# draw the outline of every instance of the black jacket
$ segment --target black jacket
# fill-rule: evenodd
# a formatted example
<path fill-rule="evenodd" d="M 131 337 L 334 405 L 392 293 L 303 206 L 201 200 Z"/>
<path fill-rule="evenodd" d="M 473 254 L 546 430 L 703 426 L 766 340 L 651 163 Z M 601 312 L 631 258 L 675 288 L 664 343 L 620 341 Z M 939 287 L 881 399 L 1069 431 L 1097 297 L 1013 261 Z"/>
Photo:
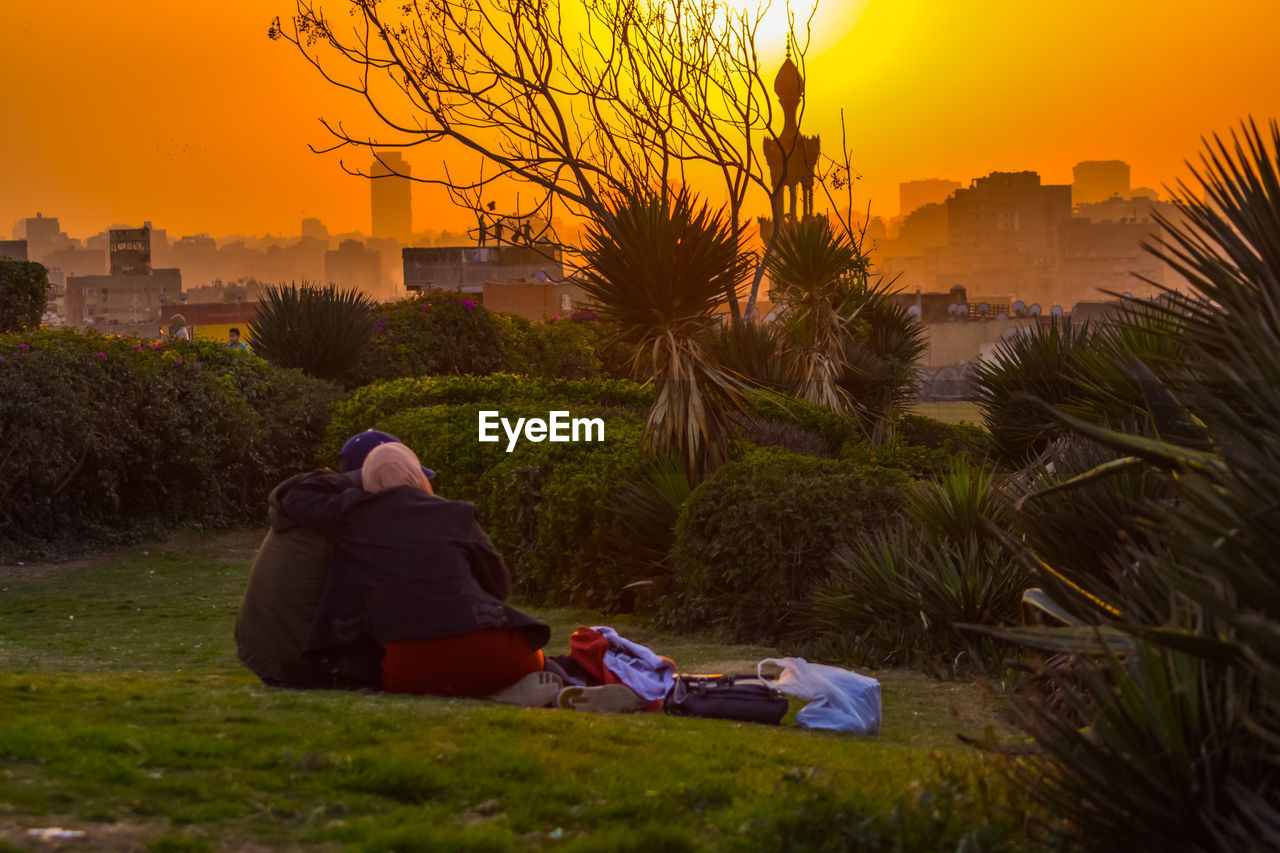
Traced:
<path fill-rule="evenodd" d="M 319 472 L 291 484 L 279 494 L 281 508 L 298 523 L 326 534 L 334 543 L 333 566 L 317 619 L 307 643 L 310 650 L 349 645 L 364 634 L 383 643 L 454 636 L 484 629 L 520 630 L 535 650 L 549 641 L 550 628 L 504 603 L 510 591 L 510 573 L 479 524 L 475 505 L 443 499 L 406 485 L 373 494 L 352 486 L 349 476 Z"/>
<path fill-rule="evenodd" d="M 321 533 L 300 526 L 280 509 L 279 496 L 307 475 L 298 475 L 274 489 L 267 500 L 271 527 L 255 557 L 247 587 L 235 624 L 235 636 L 240 660 L 269 684 L 281 683 L 296 687 L 377 687 L 380 683 L 382 650 L 371 640 L 333 649 L 336 654 L 303 656 L 330 573 L 332 545 Z"/>

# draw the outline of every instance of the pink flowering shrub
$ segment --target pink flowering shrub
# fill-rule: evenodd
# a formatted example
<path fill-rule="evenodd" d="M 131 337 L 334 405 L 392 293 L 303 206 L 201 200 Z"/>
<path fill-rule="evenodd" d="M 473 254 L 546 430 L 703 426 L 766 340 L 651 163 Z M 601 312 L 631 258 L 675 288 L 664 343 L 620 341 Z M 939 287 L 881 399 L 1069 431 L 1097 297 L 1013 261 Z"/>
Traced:
<path fill-rule="evenodd" d="M 490 313 L 475 301 L 462 295 L 436 292 L 381 306 L 376 313 L 373 336 L 353 371 L 352 385 L 360 385 L 382 380 L 414 376 L 452 374 L 486 375 L 503 369 L 497 326 Z"/>

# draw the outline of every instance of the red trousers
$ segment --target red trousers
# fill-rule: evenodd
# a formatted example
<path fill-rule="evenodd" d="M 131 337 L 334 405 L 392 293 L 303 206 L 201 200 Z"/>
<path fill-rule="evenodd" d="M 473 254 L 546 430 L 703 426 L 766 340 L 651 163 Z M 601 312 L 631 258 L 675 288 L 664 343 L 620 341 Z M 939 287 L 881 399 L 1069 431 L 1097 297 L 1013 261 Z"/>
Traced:
<path fill-rule="evenodd" d="M 484 697 L 507 687 L 526 675 L 543 669 L 543 653 L 531 647 L 519 631 L 483 630 L 464 635 L 384 644 L 385 654 L 382 662 L 383 684 L 386 692 L 425 695 Z"/>

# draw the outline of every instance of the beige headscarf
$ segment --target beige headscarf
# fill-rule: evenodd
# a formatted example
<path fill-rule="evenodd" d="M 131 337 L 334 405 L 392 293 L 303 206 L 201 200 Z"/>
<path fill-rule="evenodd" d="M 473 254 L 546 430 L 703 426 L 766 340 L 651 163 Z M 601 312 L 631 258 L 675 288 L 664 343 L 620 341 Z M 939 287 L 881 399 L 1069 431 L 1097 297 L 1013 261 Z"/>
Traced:
<path fill-rule="evenodd" d="M 392 442 L 380 445 L 372 450 L 366 458 L 361 469 L 362 483 L 364 490 L 371 492 L 378 492 L 399 486 L 412 486 L 433 494 L 431 486 L 416 455 L 404 444 Z"/>

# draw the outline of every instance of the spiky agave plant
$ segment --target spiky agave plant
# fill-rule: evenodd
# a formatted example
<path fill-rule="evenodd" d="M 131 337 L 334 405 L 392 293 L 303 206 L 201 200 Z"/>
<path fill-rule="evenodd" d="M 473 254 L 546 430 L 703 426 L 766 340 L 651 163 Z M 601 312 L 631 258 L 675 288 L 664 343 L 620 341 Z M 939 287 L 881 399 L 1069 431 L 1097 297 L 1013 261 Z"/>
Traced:
<path fill-rule="evenodd" d="M 907 502 L 907 523 L 892 532 L 837 552 L 838 569 L 814 597 L 814 616 L 837 643 L 836 651 L 860 661 L 882 663 L 916 663 L 939 675 L 977 671 L 1000 672 L 1003 668 L 1001 657 L 1009 648 L 958 630 L 957 624 L 1007 625 L 1016 623 L 1019 601 L 1027 576 L 990 531 L 988 522 L 1001 523 L 1009 514 L 991 473 L 960 455 L 940 481 L 914 483 Z"/>
<path fill-rule="evenodd" d="M 793 395 L 821 404 L 843 414 L 852 411 L 853 399 L 840 382 L 848 366 L 846 353 L 855 316 L 848 303 L 849 279 L 863 260 L 855 247 L 843 233 L 834 232 L 825 219 L 817 218 L 788 225 L 780 233 L 767 260 L 767 267 L 772 280 L 771 298 L 781 306 L 777 326 L 785 378 Z"/>
<path fill-rule="evenodd" d="M 298 368 L 309 375 L 322 379 L 339 380 L 352 369 L 373 336 L 375 302 L 355 289 L 341 289 L 334 285 L 317 286 L 304 281 L 301 286 L 294 284 L 269 286 L 254 318 L 248 325 L 256 354 L 281 367 Z"/>
<path fill-rule="evenodd" d="M 869 283 L 864 276 L 854 278 L 845 299 L 846 311 L 858 319 L 846 350 L 846 370 L 840 381 L 856 405 L 856 413 L 864 432 L 873 444 L 882 444 L 890 439 L 893 410 L 904 403 L 917 386 L 916 363 L 927 347 L 924 327 L 908 312 L 907 308 L 893 299 L 892 282 Z"/>
<path fill-rule="evenodd" d="M 720 212 L 713 212 L 685 189 L 675 194 L 635 194 L 617 197 L 587 230 L 583 255 L 586 265 L 581 285 L 604 319 L 615 324 L 620 338 L 634 347 L 633 369 L 638 378 L 654 381 L 657 393 L 646 423 L 646 442 L 654 455 L 675 457 L 693 474 L 710 472 L 727 458 L 731 431 L 727 410 L 741 407 L 740 382 L 709 355 L 703 340 L 717 321 L 715 314 L 742 280 L 745 269 L 738 252 L 740 234 Z"/>
<path fill-rule="evenodd" d="M 980 364 L 974 377 L 977 389 L 976 399 L 982 407 L 984 420 L 998 454 L 1009 462 L 1020 464 L 1043 452 L 1053 438 L 1068 431 L 1043 408 L 1028 404 L 1028 396 L 1056 406 L 1076 401 L 1081 396 L 1076 380 L 1081 376 L 1081 355 L 1093 347 L 1094 335 L 1086 325 L 1055 319 L 1047 326 L 1026 330 L 998 344 L 992 357 Z"/>
<path fill-rule="evenodd" d="M 1059 421 L 1085 437 L 1166 471 L 1174 499 L 1148 505 L 1148 537 L 1136 541 L 1123 559 L 1108 559 L 1110 599 L 1106 607 L 1081 605 L 1075 612 L 1095 625 L 1023 631 L 1024 642 L 1078 653 L 1044 677 L 1057 691 L 1056 704 L 1032 700 L 1024 709 L 1026 726 L 1046 752 L 1028 778 L 1040 794 L 1070 814 L 1090 849 L 1280 849 L 1280 574 L 1275 566 L 1280 547 L 1280 268 L 1280 126 L 1271 122 L 1269 142 L 1251 121 L 1227 143 L 1216 137 L 1200 161 L 1204 200 L 1183 186 L 1179 192 L 1185 223 L 1162 222 L 1166 235 L 1153 249 L 1204 297 L 1178 318 L 1185 358 L 1164 370 L 1176 377 L 1178 397 L 1204 428 L 1191 444 L 1115 430 L 1065 415 Z M 1064 706 L 1072 708 L 1075 720 L 1054 711 Z M 1072 635 L 1093 644 L 1073 646 Z"/>

